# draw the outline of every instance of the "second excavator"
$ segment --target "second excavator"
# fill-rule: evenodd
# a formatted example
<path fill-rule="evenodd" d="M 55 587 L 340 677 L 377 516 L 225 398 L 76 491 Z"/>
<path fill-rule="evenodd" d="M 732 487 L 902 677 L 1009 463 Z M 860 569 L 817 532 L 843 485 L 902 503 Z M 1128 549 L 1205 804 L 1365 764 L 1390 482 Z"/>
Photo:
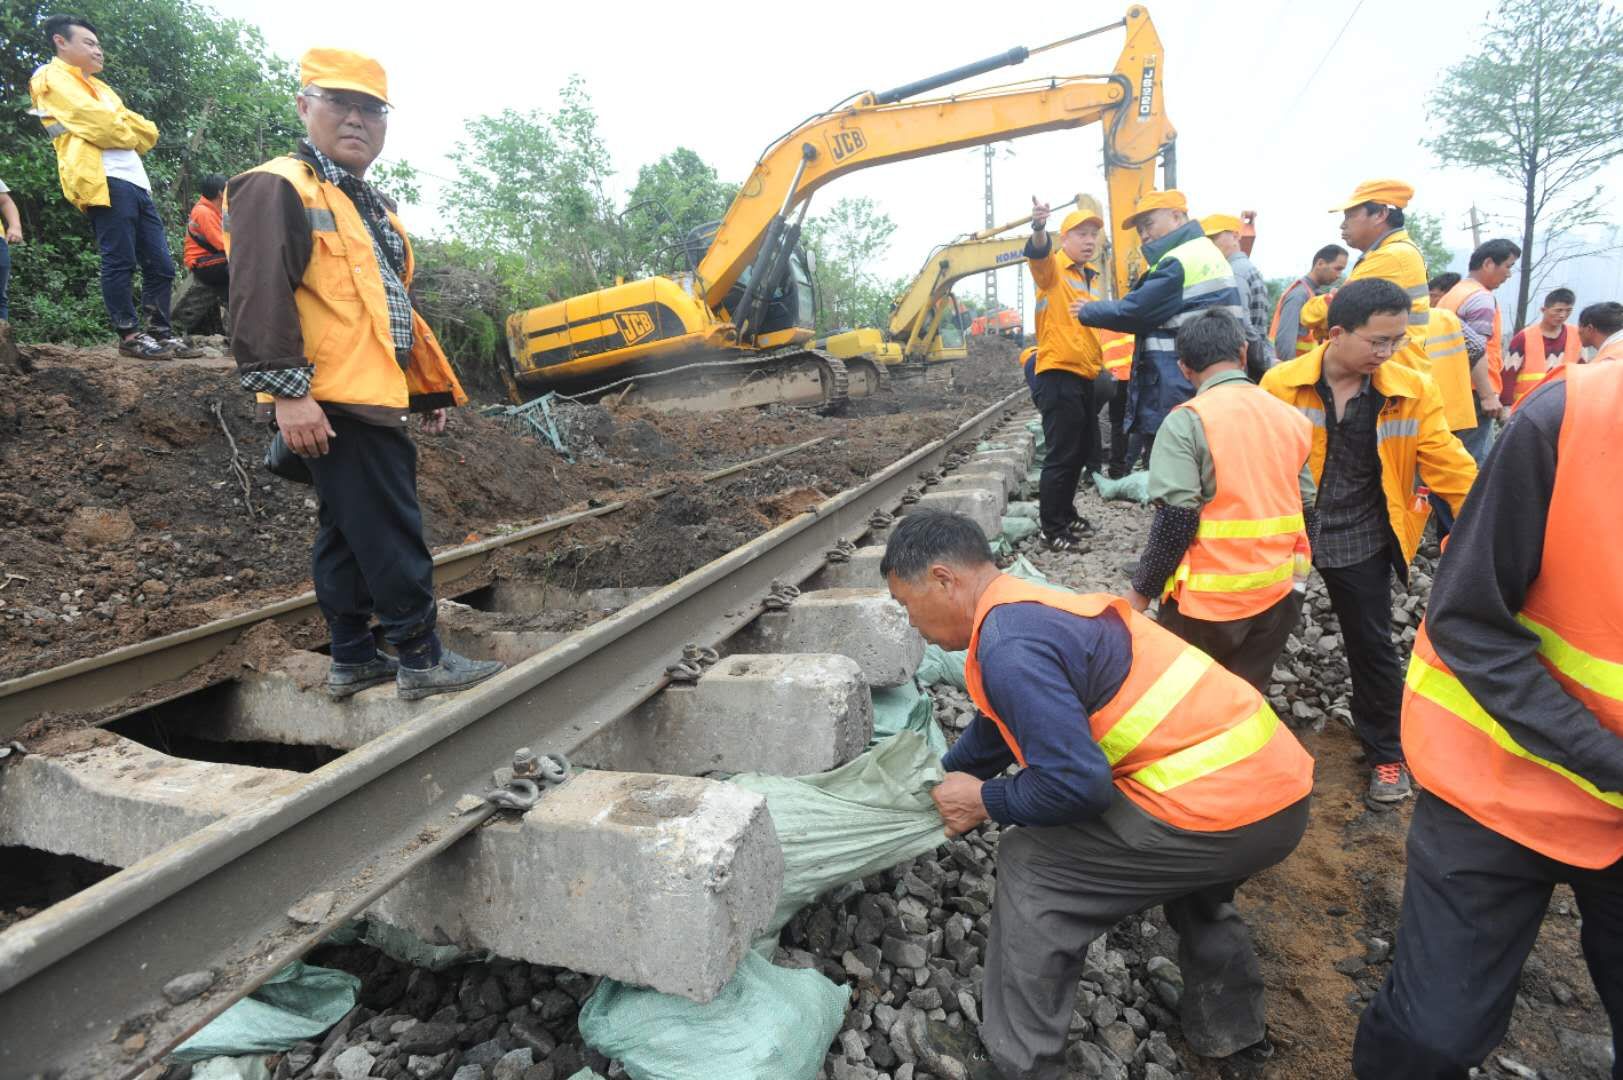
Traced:
<path fill-rule="evenodd" d="M 1021 48 L 884 92 L 866 92 L 806 121 L 768 147 L 720 221 L 688 238 L 689 271 L 628 282 L 509 315 L 505 328 L 515 387 L 523 397 L 551 390 L 591 398 L 607 394 L 658 409 L 712 410 L 781 402 L 837 411 L 848 398 L 876 392 L 882 383 L 882 366 L 862 356 L 847 361 L 813 346 L 815 305 L 811 266 L 799 239 L 810 197 L 821 185 L 857 169 L 1048 131 L 1102 123 L 1111 204 L 1120 209 L 1154 187 L 1154 167 L 1164 156 L 1170 174 L 1175 131 L 1166 116 L 1163 98 L 1164 52 L 1146 8 L 1134 5 L 1121 21 L 1033 49 Z M 921 95 L 1028 59 L 1035 54 L 1120 27 L 1127 35 L 1113 72 L 1104 76 L 1050 76 L 933 98 Z M 1125 280 L 1125 261 L 1118 257 L 1117 281 Z"/>

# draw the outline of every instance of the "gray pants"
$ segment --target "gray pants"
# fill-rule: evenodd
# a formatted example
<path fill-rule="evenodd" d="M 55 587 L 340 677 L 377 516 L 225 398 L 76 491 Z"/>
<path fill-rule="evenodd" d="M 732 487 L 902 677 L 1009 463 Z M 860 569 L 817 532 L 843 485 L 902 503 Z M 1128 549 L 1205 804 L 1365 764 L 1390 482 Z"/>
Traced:
<path fill-rule="evenodd" d="M 1226 1057 L 1264 1038 L 1263 982 L 1250 935 L 1232 902 L 1236 888 L 1246 878 L 1283 860 L 1293 851 L 1308 825 L 1307 798 L 1258 822 L 1228 832 L 1202 833 L 1175 828 L 1145 813 L 1118 792 L 1103 816 L 1077 825 L 1009 828 L 999 840 L 996 888 L 986 960 L 981 1036 L 992 1060 L 1007 1080 L 1058 1080 L 1067 1075 L 1064 1050 L 1088 944 L 1126 917 L 1159 904 L 1179 937 L 1179 962 L 1185 985 L 1181 1006 L 1185 1040 L 1202 1056 Z"/>

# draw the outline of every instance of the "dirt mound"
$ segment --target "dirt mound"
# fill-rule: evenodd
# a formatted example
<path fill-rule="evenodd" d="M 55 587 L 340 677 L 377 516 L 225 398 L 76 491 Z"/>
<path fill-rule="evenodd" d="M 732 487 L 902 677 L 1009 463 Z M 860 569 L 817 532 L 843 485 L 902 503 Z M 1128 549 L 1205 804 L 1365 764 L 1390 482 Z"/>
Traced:
<path fill-rule="evenodd" d="M 317 505 L 312 489 L 272 478 L 259 464 L 268 436 L 227 357 L 153 363 L 120 358 L 111 346 L 89 349 L 44 345 L 24 349 L 34 371 L 13 376 L 0 403 L 0 527 L 8 541 L 0 552 L 0 679 L 226 616 L 309 588 L 308 569 Z M 833 494 L 942 433 L 1009 387 L 977 371 L 970 385 L 945 386 L 907 397 L 898 415 L 830 418 L 782 407 L 698 415 L 565 404 L 553 410 L 567 453 L 560 453 L 523 422 L 457 409 L 444 437 L 419 436 L 419 489 L 429 543 L 436 550 L 587 504 L 632 498 L 674 483 L 680 492 L 561 534 L 541 557 L 586 585 L 661 585 L 801 511 L 812 493 Z M 712 486 L 698 484 L 700 475 L 820 436 L 819 446 Z M 965 373 L 986 361 L 971 355 Z"/>

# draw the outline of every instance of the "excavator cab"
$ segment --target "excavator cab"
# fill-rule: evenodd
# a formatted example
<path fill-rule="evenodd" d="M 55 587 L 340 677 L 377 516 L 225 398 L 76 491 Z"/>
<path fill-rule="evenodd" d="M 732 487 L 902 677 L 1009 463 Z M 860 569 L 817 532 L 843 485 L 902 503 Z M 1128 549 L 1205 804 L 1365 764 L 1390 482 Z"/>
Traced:
<path fill-rule="evenodd" d="M 760 346 L 768 348 L 786 344 L 798 344 L 810 339 L 815 328 L 817 307 L 811 254 L 801 244 L 797 244 L 790 256 L 788 272 L 767 300 L 758 330 Z M 684 241 L 695 262 L 707 251 L 721 223 L 715 220 L 693 229 Z M 752 266 L 746 268 L 727 294 L 722 306 L 730 312 L 736 310 L 752 278 Z"/>

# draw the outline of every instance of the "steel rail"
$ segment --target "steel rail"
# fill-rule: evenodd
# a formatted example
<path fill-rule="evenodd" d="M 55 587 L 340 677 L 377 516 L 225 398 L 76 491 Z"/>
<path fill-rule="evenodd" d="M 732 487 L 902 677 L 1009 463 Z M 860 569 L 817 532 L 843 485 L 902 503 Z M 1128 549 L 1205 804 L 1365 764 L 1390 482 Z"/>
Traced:
<path fill-rule="evenodd" d="M 955 443 L 980 434 L 1024 394 L 1021 390 L 979 413 L 946 437 L 916 450 L 869 479 L 501 674 L 278 790 L 264 802 L 227 817 L 0 933 L 0 1076 L 42 1074 L 69 1079 L 136 1075 L 366 906 L 409 872 L 477 825 L 480 813 L 459 814 L 469 792 L 481 791 L 518 746 L 568 754 L 665 686 L 667 666 L 688 642 L 716 646 L 758 616 L 775 581 L 802 581 L 823 566 L 829 549 L 867 533 L 872 510 L 894 508 L 918 474 L 937 469 Z M 212 972 L 211 990 L 173 1003 L 162 992 L 178 975 Z M 317 926 L 296 922 L 286 914 L 300 899 L 331 892 L 329 914 Z"/>
<path fill-rule="evenodd" d="M 46 712 L 87 712 L 111 707 L 128 698 L 181 677 L 214 659 L 254 626 L 271 620 L 286 626 L 317 614 L 314 592 L 306 592 L 249 611 L 0 682 L 0 743 L 11 738 L 29 721 Z M 584 520 L 605 516 L 626 508 L 634 499 L 623 499 L 589 509 L 546 519 L 509 533 L 450 548 L 434 556 L 434 580 L 437 587 L 453 583 L 483 570 L 502 551 L 519 549 Z M 823 436 L 700 476 L 697 482 L 712 482 L 811 448 L 830 437 Z M 640 496 L 659 499 L 676 491 L 681 485 L 668 485 Z"/>

